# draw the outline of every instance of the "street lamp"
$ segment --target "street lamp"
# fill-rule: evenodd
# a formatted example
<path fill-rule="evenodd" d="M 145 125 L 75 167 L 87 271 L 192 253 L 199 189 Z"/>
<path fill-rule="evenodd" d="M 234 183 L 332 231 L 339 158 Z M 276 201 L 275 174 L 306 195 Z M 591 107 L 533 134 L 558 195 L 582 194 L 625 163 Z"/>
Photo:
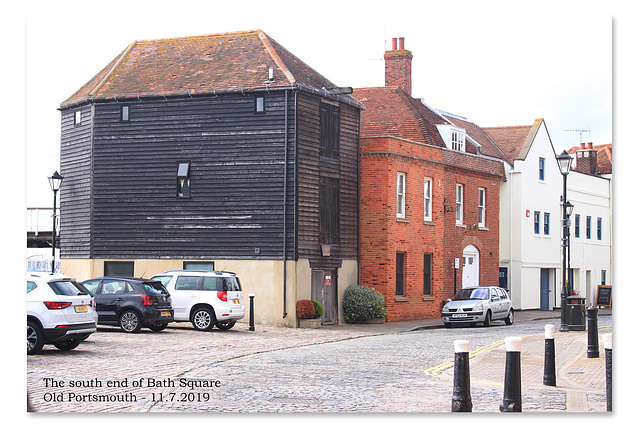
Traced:
<path fill-rule="evenodd" d="M 55 271 L 55 259 L 56 237 L 56 200 L 57 192 L 60 188 L 63 177 L 56 170 L 51 177 L 48 177 L 49 183 L 54 195 L 53 202 L 53 217 L 52 250 L 52 264 L 51 269 L 52 275 Z"/>
<path fill-rule="evenodd" d="M 562 223 L 563 227 L 562 250 L 563 254 L 562 275 L 561 302 L 561 324 L 559 330 L 561 332 L 565 332 L 569 331 L 566 320 L 567 302 L 567 256 L 568 236 L 569 224 L 568 226 L 567 211 L 568 206 L 567 197 L 567 179 L 572 161 L 572 157 L 565 150 L 556 158 L 559 166 L 560 171 L 563 176 L 563 188 L 562 209 L 563 219 Z"/>

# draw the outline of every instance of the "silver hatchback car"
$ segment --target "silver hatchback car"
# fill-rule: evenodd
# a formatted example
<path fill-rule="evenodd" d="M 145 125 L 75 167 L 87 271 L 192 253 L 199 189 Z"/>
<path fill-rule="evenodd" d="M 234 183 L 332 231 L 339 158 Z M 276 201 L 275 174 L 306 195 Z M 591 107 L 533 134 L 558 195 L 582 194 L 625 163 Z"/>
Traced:
<path fill-rule="evenodd" d="M 506 291 L 500 287 L 490 286 L 480 286 L 476 287 L 468 287 L 461 290 L 451 299 L 449 299 L 442 309 L 442 319 L 446 327 L 450 327 L 453 323 L 465 323 L 474 324 L 482 322 L 485 326 L 489 326 L 493 320 L 501 319 L 505 321 L 506 325 L 511 325 L 515 322 L 514 312 L 511 301 Z"/>

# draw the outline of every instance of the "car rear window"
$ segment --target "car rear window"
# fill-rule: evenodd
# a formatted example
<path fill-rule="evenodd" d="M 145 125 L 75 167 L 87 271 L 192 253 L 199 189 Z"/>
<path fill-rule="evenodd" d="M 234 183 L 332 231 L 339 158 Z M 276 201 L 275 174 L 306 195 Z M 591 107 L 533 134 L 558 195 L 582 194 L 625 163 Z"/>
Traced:
<path fill-rule="evenodd" d="M 224 280 L 223 289 L 225 291 L 241 291 L 241 288 L 239 280 L 235 277 L 226 277 L 222 279 Z"/>
<path fill-rule="evenodd" d="M 56 295 L 74 296 L 82 294 L 87 294 L 72 282 L 70 281 L 56 281 L 54 282 L 48 282 L 49 285 Z"/>
<path fill-rule="evenodd" d="M 154 276 L 153 275 L 152 280 L 156 280 L 159 281 L 166 287 L 170 281 L 172 277 L 173 276 Z"/>
<path fill-rule="evenodd" d="M 210 291 L 242 291 L 238 280 L 234 277 L 203 277 L 203 290 Z"/>
<path fill-rule="evenodd" d="M 27 281 L 27 293 L 28 293 L 37 288 L 37 284 L 36 283 L 31 281 Z"/>
<path fill-rule="evenodd" d="M 158 281 L 159 282 L 145 282 L 144 281 L 143 286 L 145 290 L 148 295 L 158 295 L 163 293 L 167 293 L 167 292 L 166 288 L 162 285 L 162 283 Z"/>

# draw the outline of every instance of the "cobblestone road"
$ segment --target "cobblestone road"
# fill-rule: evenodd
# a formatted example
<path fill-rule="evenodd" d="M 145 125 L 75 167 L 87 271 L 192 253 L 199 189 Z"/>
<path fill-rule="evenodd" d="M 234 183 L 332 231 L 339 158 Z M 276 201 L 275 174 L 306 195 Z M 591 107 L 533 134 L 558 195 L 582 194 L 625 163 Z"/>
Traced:
<path fill-rule="evenodd" d="M 306 330 L 257 326 L 255 332 L 249 332 L 245 323 L 229 331 L 198 332 L 184 324 L 156 333 L 146 330 L 134 335 L 125 334 L 114 328 L 102 328 L 74 351 L 65 354 L 48 345 L 42 354 L 28 357 L 28 388 L 32 405 L 37 411 L 57 412 L 333 412 L 450 412 L 452 383 L 445 370 L 431 376 L 428 370 L 453 359 L 453 340 L 469 339 L 472 351 L 490 347 L 509 335 L 527 335 L 540 333 L 546 322 L 531 322 L 508 327 L 495 324 L 489 328 L 452 328 L 373 336 L 354 330 Z M 551 390 L 523 390 L 524 410 L 553 411 L 566 409 L 565 393 Z M 502 384 L 489 381 L 472 390 L 475 412 L 497 412 L 503 393 Z"/>

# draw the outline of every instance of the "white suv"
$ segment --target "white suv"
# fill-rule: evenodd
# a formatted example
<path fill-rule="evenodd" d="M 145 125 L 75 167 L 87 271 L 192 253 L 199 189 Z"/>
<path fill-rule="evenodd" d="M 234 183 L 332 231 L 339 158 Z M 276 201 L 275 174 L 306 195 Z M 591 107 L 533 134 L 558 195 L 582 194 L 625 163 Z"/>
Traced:
<path fill-rule="evenodd" d="M 78 346 L 83 340 L 96 331 L 96 320 L 95 303 L 93 297 L 79 284 L 74 279 L 57 274 L 39 273 L 27 273 L 27 354 L 36 354 L 41 350 L 44 344 L 52 344 L 60 350 L 70 350 Z"/>
<path fill-rule="evenodd" d="M 203 331 L 211 330 L 214 325 L 220 329 L 225 330 L 232 328 L 238 320 L 243 318 L 245 314 L 245 309 L 243 304 L 241 287 L 239 279 L 234 273 L 219 271 L 172 270 L 154 276 L 150 279 L 161 281 L 171 295 L 175 321 L 190 321 L 195 329 Z"/>

